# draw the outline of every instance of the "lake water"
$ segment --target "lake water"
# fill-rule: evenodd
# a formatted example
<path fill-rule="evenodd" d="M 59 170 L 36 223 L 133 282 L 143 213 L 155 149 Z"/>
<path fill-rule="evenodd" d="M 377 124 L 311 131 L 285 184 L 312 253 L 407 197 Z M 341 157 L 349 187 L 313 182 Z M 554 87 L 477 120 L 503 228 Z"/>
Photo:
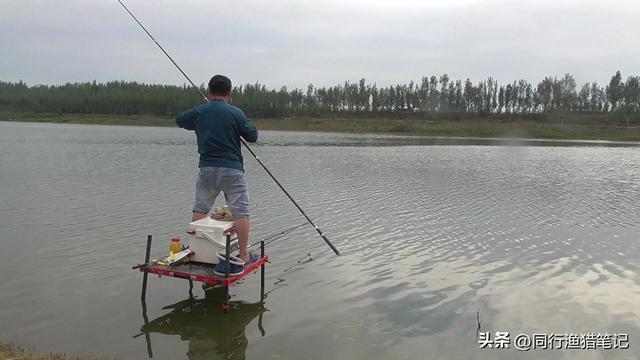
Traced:
<path fill-rule="evenodd" d="M 197 160 L 194 135 L 178 128 L 162 128 L 8 123 L 0 122 L 0 342 L 36 347 L 39 351 L 90 354 L 127 359 L 144 359 L 151 350 L 155 359 L 417 359 L 640 359 L 640 147 L 616 147 L 588 144 L 536 143 L 526 146 L 510 141 L 498 146 L 499 141 L 449 144 L 450 140 L 403 137 L 280 132 L 263 132 L 253 149 L 344 255 L 336 257 L 311 227 L 303 227 L 269 244 L 265 306 L 259 307 L 260 276 L 252 276 L 231 289 L 234 310 L 228 314 L 220 313 L 221 292 L 194 288 L 197 299 L 189 300 L 187 281 L 150 276 L 146 306 L 147 326 L 140 301 L 141 273 L 130 268 L 143 261 L 147 233 L 154 236 L 152 258 L 166 254 L 171 234 L 184 235 L 190 218 Z M 252 212 L 252 240 L 258 240 L 305 221 L 250 155 L 244 152 L 251 202 L 262 205 Z M 628 335 L 629 349 L 605 349 L 604 335 L 597 350 L 515 350 L 514 339 L 520 334 L 572 334 L 601 333 Z M 510 349 L 480 348 L 479 333 L 510 332 Z"/>

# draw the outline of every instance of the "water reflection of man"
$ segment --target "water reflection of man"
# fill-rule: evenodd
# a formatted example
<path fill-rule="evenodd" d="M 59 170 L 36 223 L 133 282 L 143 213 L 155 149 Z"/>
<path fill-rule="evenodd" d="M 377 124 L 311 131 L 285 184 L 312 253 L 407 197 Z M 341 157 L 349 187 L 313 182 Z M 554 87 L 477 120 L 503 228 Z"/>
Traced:
<path fill-rule="evenodd" d="M 187 300 L 168 306 L 174 310 L 147 323 L 140 329 L 143 334 L 157 333 L 169 335 L 179 335 L 182 340 L 189 340 L 187 356 L 188 359 L 244 359 L 248 344 L 248 340 L 245 334 L 245 328 L 254 319 L 263 314 L 265 310 L 262 302 L 256 303 L 231 302 L 232 310 L 226 314 L 221 311 L 221 304 L 223 297 L 222 288 L 216 288 L 205 291 L 205 299 L 197 300 Z"/>
<path fill-rule="evenodd" d="M 196 107 L 177 116 L 176 122 L 179 127 L 189 130 L 194 130 L 197 138 L 198 152 L 200 154 L 196 187 L 195 203 L 193 209 L 192 221 L 200 220 L 208 215 L 219 193 L 223 192 L 228 206 L 231 208 L 239 244 L 239 257 L 246 261 L 250 260 L 247 248 L 249 236 L 249 204 L 247 186 L 244 176 L 243 160 L 241 150 L 241 137 L 250 142 L 256 142 L 259 133 L 256 128 L 241 110 L 229 104 L 232 87 L 230 79 L 222 75 L 214 75 L 208 83 L 208 103 Z"/>

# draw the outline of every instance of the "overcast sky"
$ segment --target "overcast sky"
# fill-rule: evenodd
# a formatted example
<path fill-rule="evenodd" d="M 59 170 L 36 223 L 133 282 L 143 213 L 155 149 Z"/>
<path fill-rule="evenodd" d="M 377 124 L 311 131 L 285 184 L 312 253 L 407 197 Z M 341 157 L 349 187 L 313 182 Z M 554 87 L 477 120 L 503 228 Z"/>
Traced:
<path fill-rule="evenodd" d="M 523 78 L 537 84 L 544 76 L 571 73 L 580 84 L 589 81 L 608 82 L 615 70 L 621 70 L 625 79 L 629 74 L 640 75 L 640 1 L 543 0 L 520 1 L 470 0 L 343 0 L 339 1 L 261 0 L 206 1 L 202 0 L 124 0 L 126 4 L 196 83 L 205 83 L 215 73 L 227 74 L 237 84 L 258 81 L 270 87 L 305 87 L 309 82 L 323 87 L 364 78 L 381 86 L 418 80 L 426 75 L 447 73 L 452 78 L 479 80 L 492 76 L 502 83 Z M 24 81 L 30 84 L 52 84 L 81 81 L 131 80 L 148 83 L 181 84 L 186 81 L 115 0 L 0 0 L 0 81 Z"/>

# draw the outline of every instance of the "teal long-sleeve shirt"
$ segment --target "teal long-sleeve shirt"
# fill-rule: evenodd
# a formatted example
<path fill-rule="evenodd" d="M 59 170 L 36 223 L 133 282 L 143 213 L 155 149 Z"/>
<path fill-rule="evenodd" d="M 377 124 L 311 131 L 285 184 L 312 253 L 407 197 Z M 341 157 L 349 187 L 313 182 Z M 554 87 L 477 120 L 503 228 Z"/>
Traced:
<path fill-rule="evenodd" d="M 200 154 L 199 167 L 223 167 L 236 169 L 244 171 L 240 137 L 249 142 L 257 142 L 258 134 L 257 129 L 241 110 L 221 100 L 215 100 L 184 112 L 176 117 L 176 123 L 179 127 L 189 130 L 194 130 L 197 138 L 198 152 Z"/>

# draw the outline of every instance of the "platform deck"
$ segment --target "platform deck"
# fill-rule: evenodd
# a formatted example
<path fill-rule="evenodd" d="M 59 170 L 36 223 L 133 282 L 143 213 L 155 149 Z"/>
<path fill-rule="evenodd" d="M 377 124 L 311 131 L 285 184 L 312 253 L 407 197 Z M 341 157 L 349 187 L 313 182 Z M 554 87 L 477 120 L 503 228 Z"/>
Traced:
<path fill-rule="evenodd" d="M 236 282 L 245 278 L 257 270 L 268 261 L 268 255 L 263 257 L 245 267 L 244 272 L 238 275 L 227 277 L 221 276 L 214 273 L 215 265 L 206 263 L 190 262 L 169 266 L 154 264 L 147 264 L 140 266 L 139 271 L 146 272 L 163 276 L 180 278 L 195 281 L 202 282 L 211 286 L 220 285 L 227 287 Z"/>

